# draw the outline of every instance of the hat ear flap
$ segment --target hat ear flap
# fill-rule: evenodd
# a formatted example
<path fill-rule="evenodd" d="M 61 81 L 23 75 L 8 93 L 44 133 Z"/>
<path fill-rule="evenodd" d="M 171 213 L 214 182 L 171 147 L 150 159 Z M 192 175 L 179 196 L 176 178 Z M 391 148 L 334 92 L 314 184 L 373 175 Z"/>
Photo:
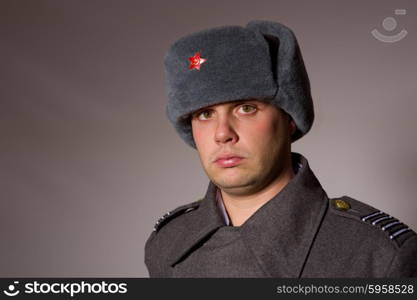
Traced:
<path fill-rule="evenodd" d="M 277 69 L 278 63 L 277 65 L 278 55 L 279 44 L 280 42 L 278 38 L 278 37 L 271 35 L 267 34 L 263 34 L 264 37 L 267 42 L 269 47 L 269 51 L 271 58 L 271 62 L 273 78 L 276 83 L 278 83 L 277 80 Z"/>
<path fill-rule="evenodd" d="M 314 120 L 314 111 L 310 88 L 310 83 L 298 43 L 294 34 L 289 28 L 277 22 L 255 20 L 249 22 L 245 28 L 258 32 L 263 35 L 269 46 L 274 77 L 276 83 L 278 88 L 275 98 L 270 101 L 290 114 L 297 126 L 297 130 L 293 136 L 293 141 L 298 139 L 309 131 Z"/>

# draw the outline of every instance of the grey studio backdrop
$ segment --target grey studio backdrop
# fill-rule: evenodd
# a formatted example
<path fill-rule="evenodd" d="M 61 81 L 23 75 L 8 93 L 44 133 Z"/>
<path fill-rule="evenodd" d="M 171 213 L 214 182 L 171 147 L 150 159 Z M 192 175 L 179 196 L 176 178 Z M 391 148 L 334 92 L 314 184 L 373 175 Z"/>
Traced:
<path fill-rule="evenodd" d="M 416 63 L 417 43 L 417 1 L 206 1 L 194 0 L 170 1 L 1 1 L 0 5 L 0 234 L 0 277 L 83 276 L 146 277 L 148 273 L 143 262 L 144 244 L 156 220 L 168 210 L 197 199 L 204 195 L 208 182 L 195 151 L 182 142 L 165 117 L 165 102 L 163 57 L 169 45 L 182 35 L 213 26 L 242 25 L 253 19 L 276 20 L 291 27 L 297 35 L 311 82 L 316 114 L 315 124 L 309 134 L 293 144 L 293 150 L 306 156 L 313 170 L 330 196 L 349 195 L 397 217 L 417 230 L 417 138 Z M 408 34 L 400 41 L 391 43 L 378 40 L 370 32 L 375 29 L 391 37 L 406 29 Z M 396 9 L 406 10 L 406 14 L 395 14 Z"/>

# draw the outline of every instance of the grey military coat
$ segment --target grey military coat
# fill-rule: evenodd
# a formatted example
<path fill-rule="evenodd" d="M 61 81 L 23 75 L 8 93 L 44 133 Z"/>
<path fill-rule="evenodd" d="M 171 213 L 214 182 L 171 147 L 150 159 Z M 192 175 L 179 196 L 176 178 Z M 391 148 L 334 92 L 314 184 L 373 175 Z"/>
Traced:
<path fill-rule="evenodd" d="M 150 277 L 287 277 L 295 278 L 304 277 L 417 277 L 417 234 L 399 220 L 364 203 L 346 196 L 335 199 L 329 199 L 303 156 L 297 153 L 292 153 L 293 159 L 300 163 L 301 167 L 289 183 L 273 198 L 256 211 L 245 223 L 238 227 L 227 226 L 216 202 L 216 187 L 211 181 L 204 199 L 177 208 L 164 216 L 159 220 L 145 245 L 145 261 Z"/>

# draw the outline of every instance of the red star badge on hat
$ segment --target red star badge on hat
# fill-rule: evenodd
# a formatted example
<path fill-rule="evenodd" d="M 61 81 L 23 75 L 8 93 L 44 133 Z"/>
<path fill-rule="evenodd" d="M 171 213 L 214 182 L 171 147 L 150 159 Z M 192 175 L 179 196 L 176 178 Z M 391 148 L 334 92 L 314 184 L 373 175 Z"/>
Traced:
<path fill-rule="evenodd" d="M 190 64 L 189 68 L 190 70 L 195 69 L 200 70 L 200 65 L 206 61 L 206 59 L 202 58 L 201 59 L 200 52 L 196 52 L 194 55 L 194 56 L 188 58 L 189 62 L 190 60 Z"/>

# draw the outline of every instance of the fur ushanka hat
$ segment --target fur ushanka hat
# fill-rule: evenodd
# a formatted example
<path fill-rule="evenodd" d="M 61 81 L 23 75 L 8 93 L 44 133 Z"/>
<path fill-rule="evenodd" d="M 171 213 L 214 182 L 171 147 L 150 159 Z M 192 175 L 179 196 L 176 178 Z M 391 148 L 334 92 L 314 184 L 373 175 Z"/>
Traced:
<path fill-rule="evenodd" d="M 279 23 L 268 21 L 253 20 L 249 22 L 246 27 L 236 26 L 224 26 L 200 31 L 181 38 L 172 44 L 165 56 L 165 66 L 168 97 L 167 116 L 183 140 L 192 147 L 196 148 L 191 129 L 191 114 L 204 107 L 225 102 L 248 99 L 256 99 L 266 101 L 282 109 L 290 115 L 298 128 L 291 138 L 293 142 L 309 132 L 314 119 L 314 113 L 309 80 L 295 35 L 289 28 Z"/>

